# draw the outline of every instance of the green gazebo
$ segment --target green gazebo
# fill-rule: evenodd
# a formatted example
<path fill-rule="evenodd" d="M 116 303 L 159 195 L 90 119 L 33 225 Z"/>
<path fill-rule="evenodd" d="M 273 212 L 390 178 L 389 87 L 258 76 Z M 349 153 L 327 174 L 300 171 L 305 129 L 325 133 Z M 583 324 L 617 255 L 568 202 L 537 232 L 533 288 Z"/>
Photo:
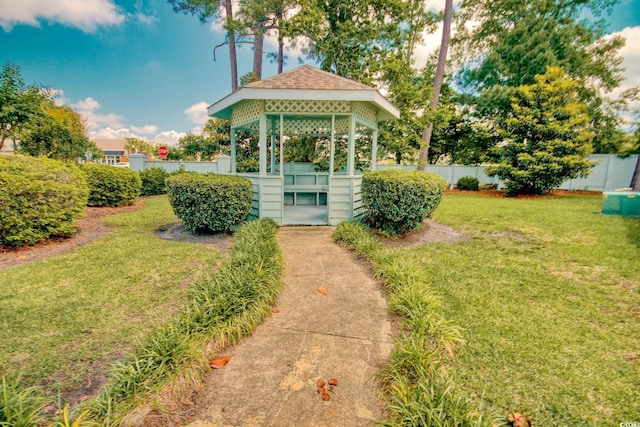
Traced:
<path fill-rule="evenodd" d="M 236 173 L 236 136 L 238 131 L 248 131 L 259 135 L 259 173 L 237 173 L 251 180 L 254 189 L 252 217 L 271 218 L 279 225 L 335 225 L 344 220 L 358 217 L 362 212 L 361 188 L 362 172 L 356 169 L 355 141 L 357 136 L 368 135 L 371 139 L 371 170 L 376 168 L 378 122 L 399 117 L 399 110 L 375 89 L 354 81 L 306 65 L 270 78 L 248 84 L 207 108 L 209 116 L 231 120 L 231 173 Z M 309 136 L 329 139 L 329 166 L 327 172 L 317 172 L 309 164 L 284 163 L 284 149 L 287 139 L 294 136 Z M 346 165 L 335 164 L 337 138 L 347 139 Z"/>

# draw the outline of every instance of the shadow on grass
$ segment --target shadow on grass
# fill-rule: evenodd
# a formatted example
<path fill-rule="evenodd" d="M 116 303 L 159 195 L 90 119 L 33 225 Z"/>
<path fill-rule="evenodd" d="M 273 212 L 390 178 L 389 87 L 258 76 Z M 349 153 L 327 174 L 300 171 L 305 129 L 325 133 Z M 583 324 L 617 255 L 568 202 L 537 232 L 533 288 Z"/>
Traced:
<path fill-rule="evenodd" d="M 640 218 L 627 218 L 626 223 L 628 231 L 627 236 L 631 243 L 640 249 Z"/>

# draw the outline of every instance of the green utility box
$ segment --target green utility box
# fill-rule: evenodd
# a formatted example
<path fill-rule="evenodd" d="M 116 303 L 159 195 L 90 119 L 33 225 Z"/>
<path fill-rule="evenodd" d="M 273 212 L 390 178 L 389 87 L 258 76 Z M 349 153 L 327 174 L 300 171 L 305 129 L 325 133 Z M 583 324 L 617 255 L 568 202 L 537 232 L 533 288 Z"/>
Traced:
<path fill-rule="evenodd" d="M 604 192 L 603 195 L 602 214 L 620 215 L 627 217 L 640 217 L 640 192 Z"/>

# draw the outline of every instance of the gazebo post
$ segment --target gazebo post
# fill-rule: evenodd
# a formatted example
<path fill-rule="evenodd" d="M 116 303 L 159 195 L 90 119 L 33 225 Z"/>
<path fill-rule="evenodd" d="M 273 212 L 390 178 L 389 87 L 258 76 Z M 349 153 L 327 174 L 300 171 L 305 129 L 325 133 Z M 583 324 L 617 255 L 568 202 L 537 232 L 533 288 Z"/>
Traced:
<path fill-rule="evenodd" d="M 271 174 L 275 174 L 276 156 L 276 148 L 275 144 L 276 138 L 276 130 L 275 119 L 271 118 L 271 126 L 270 145 L 271 143 L 270 160 L 271 168 L 270 170 Z"/>
<path fill-rule="evenodd" d="M 372 138 L 372 148 L 371 165 L 370 170 L 375 171 L 377 168 L 377 147 L 378 131 L 377 129 L 373 129 Z"/>
<path fill-rule="evenodd" d="M 230 153 L 231 161 L 231 173 L 236 175 L 237 171 L 236 165 L 237 161 L 237 157 L 236 136 L 236 132 L 235 128 L 231 128 L 230 131 L 230 141 L 231 149 Z"/>
<path fill-rule="evenodd" d="M 350 119 L 349 131 L 348 144 L 348 151 L 347 172 L 347 176 L 354 176 L 355 152 L 355 143 L 356 123 L 356 119 L 355 114 L 352 113 Z"/>
<path fill-rule="evenodd" d="M 264 113 L 260 115 L 259 122 L 259 176 L 266 176 L 267 160 L 267 152 L 266 148 L 267 132 L 267 123 L 266 116 Z"/>
<path fill-rule="evenodd" d="M 333 177 L 334 171 L 334 166 L 335 144 L 335 114 L 332 114 L 331 126 L 330 143 L 330 154 L 329 175 Z"/>
<path fill-rule="evenodd" d="M 280 127 L 280 157 L 279 161 L 280 165 L 280 176 L 282 177 L 284 174 L 284 124 L 283 115 L 284 114 L 280 113 L 280 123 L 279 121 Z"/>

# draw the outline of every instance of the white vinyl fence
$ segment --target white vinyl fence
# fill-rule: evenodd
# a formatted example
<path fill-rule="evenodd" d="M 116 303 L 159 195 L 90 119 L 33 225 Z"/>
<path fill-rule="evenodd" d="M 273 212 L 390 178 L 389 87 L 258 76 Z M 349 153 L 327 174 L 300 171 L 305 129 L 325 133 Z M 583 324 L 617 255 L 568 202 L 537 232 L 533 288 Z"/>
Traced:
<path fill-rule="evenodd" d="M 589 159 L 596 164 L 588 177 L 564 181 L 560 189 L 574 190 L 607 191 L 629 187 L 639 155 L 633 155 L 623 158 L 616 155 L 605 154 L 589 155 Z M 500 189 L 502 186 L 500 180 L 494 177 L 488 177 L 485 173 L 486 166 L 439 165 L 427 165 L 427 171 L 439 174 L 449 182 L 451 189 L 460 178 L 466 176 L 472 176 L 477 178 L 481 184 L 497 184 Z M 416 165 L 377 165 L 378 169 L 396 169 L 417 170 Z"/>
<path fill-rule="evenodd" d="M 622 188 L 626 188 L 630 186 L 638 155 L 633 155 L 623 158 L 616 155 L 604 154 L 590 155 L 589 159 L 596 164 L 588 177 L 565 181 L 559 188 L 570 190 L 610 191 Z M 230 160 L 229 156 L 220 155 L 217 162 L 165 161 L 147 161 L 145 155 L 131 154 L 129 160 L 131 169 L 139 171 L 155 166 L 161 167 L 170 172 L 176 171 L 182 166 L 185 170 L 199 172 L 230 173 Z M 427 171 L 439 174 L 449 182 L 451 189 L 460 178 L 466 176 L 472 176 L 477 178 L 481 184 L 497 184 L 500 189 L 502 186 L 500 180 L 494 177 L 488 177 L 485 173 L 486 166 L 442 165 L 427 165 Z M 377 165 L 377 169 L 394 169 L 417 170 L 417 165 Z M 292 166 L 285 163 L 285 175 L 289 170 Z M 306 164 L 298 167 L 312 168 L 312 165 Z"/>

